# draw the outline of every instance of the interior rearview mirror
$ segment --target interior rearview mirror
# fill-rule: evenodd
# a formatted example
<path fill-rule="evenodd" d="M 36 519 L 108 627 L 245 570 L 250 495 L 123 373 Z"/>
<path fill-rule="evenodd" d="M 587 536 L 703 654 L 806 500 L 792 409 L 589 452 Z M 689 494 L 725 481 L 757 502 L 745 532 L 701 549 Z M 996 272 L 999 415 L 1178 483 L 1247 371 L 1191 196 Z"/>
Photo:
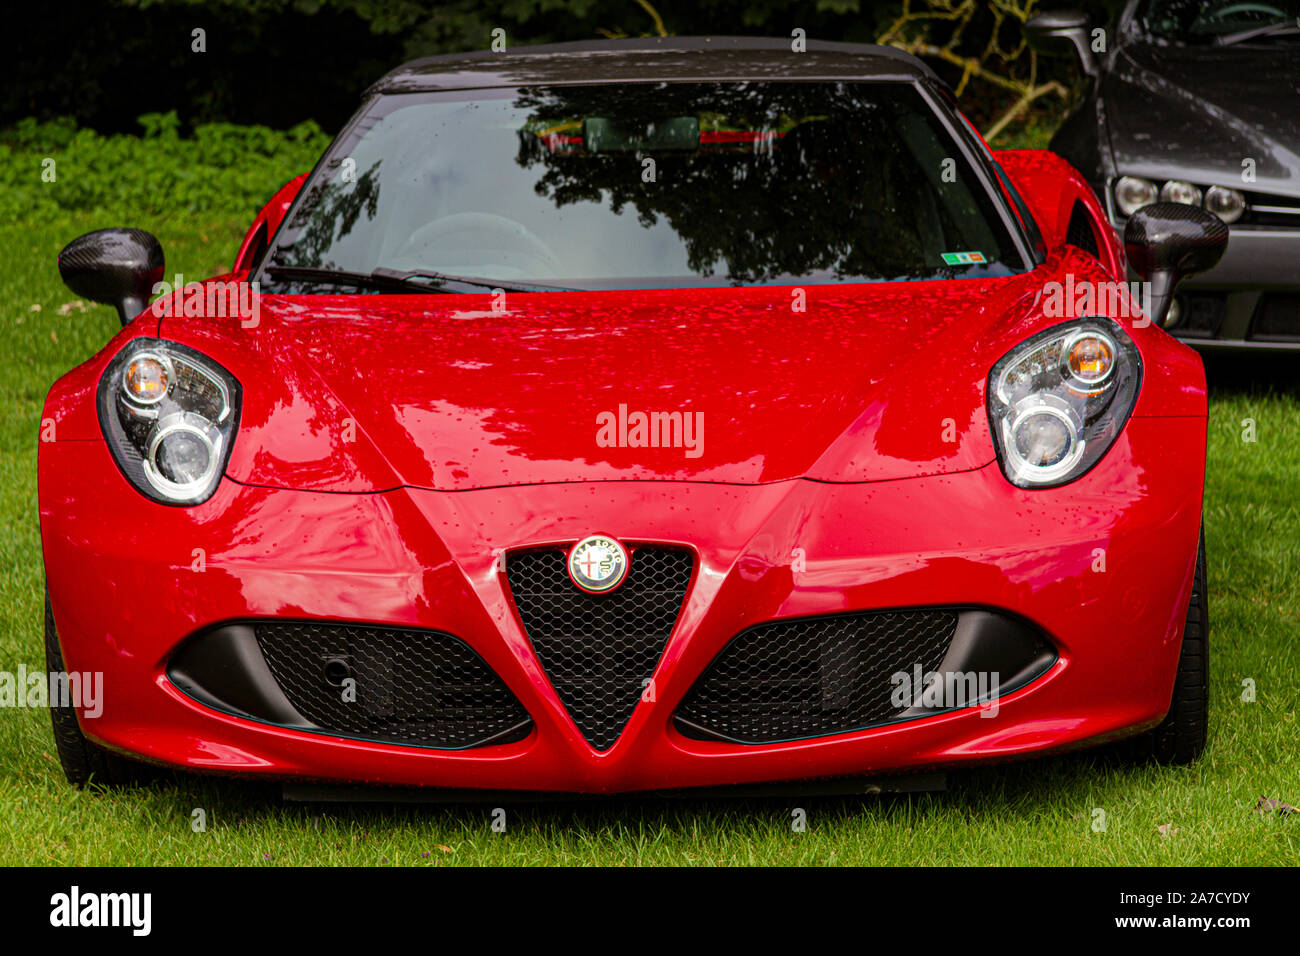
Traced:
<path fill-rule="evenodd" d="M 616 119 L 604 117 L 588 117 L 583 122 L 583 148 L 590 153 L 619 153 L 646 150 L 696 150 L 700 143 L 700 130 L 698 118 L 694 116 L 667 117 L 648 124 L 633 124 Z"/>

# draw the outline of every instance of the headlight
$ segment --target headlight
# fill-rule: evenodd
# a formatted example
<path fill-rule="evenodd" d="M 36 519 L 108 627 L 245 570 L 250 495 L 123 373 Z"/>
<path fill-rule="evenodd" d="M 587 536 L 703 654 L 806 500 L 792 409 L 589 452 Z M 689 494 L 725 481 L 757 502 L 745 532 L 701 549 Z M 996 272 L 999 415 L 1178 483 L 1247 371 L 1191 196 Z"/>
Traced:
<path fill-rule="evenodd" d="M 131 483 L 150 498 L 164 503 L 191 505 L 204 501 L 214 492 L 226 463 L 239 418 L 240 386 L 230 373 L 200 353 L 179 344 L 157 339 L 140 338 L 130 341 L 108 365 L 98 388 L 98 408 L 100 423 L 117 464 Z"/>
<path fill-rule="evenodd" d="M 1206 191 L 1204 201 L 1204 208 L 1217 216 L 1225 223 L 1232 223 L 1240 219 L 1246 208 L 1245 198 L 1242 193 L 1234 189 L 1217 186 L 1212 186 Z"/>
<path fill-rule="evenodd" d="M 1122 176 L 1115 182 L 1114 189 L 1116 203 L 1123 215 L 1130 216 L 1139 209 L 1157 201 L 1158 193 L 1155 184 L 1148 180 L 1142 178 L 1129 176 Z"/>
<path fill-rule="evenodd" d="M 1197 206 L 1201 205 L 1202 193 L 1198 187 L 1188 182 L 1176 180 L 1169 180 L 1161 188 L 1159 194 L 1161 201 Z"/>
<path fill-rule="evenodd" d="M 1134 407 L 1141 376 L 1140 358 L 1129 336 L 1110 319 L 1091 318 L 1060 325 L 1030 338 L 998 361 L 990 374 L 988 386 L 988 414 L 1001 466 L 1008 480 L 1020 487 L 1043 487 L 1064 484 L 1081 476 L 1099 461 L 1113 443 Z"/>

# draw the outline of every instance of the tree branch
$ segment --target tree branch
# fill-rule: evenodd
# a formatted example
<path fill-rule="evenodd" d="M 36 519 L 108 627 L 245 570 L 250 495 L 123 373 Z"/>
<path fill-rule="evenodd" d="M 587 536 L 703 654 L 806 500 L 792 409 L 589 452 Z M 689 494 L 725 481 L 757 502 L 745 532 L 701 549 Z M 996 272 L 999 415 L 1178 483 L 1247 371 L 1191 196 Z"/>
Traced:
<path fill-rule="evenodd" d="M 636 0 L 637 4 L 643 8 L 653 19 L 658 36 L 665 37 L 669 35 L 665 28 L 664 23 L 660 15 L 648 0 Z"/>

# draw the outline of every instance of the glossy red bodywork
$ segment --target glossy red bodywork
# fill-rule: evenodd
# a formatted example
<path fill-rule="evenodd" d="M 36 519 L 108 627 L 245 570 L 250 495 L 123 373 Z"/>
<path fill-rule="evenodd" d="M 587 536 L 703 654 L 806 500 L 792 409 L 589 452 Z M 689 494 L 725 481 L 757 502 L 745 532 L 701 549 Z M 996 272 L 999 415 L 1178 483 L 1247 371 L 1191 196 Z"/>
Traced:
<path fill-rule="evenodd" d="M 1058 248 L 1065 243 L 1071 217 L 1077 204 L 1081 204 L 1087 212 L 1102 267 L 1115 276 L 1126 276 L 1126 269 L 1123 248 L 1114 229 L 1108 225 L 1104 209 L 1082 175 L 1061 157 L 1047 150 L 1001 150 L 994 155 L 1022 195 L 1042 233 L 1048 248 Z"/>
<path fill-rule="evenodd" d="M 232 271 L 237 273 L 249 270 L 253 265 L 253 261 L 260 250 L 264 250 L 277 231 L 298 192 L 308 177 L 308 174 L 301 174 L 289 181 L 276 192 L 255 218 L 240 246 Z"/>
<path fill-rule="evenodd" d="M 1051 251 L 1034 272 L 1008 278 L 806 287 L 806 312 L 791 311 L 792 288 L 514 294 L 496 311 L 491 296 L 264 296 L 256 328 L 231 320 L 139 317 L 99 354 L 55 383 L 45 405 L 59 438 L 39 449 L 41 529 L 52 604 L 68 668 L 106 673 L 104 714 L 82 728 L 103 746 L 194 769 L 407 785 L 608 792 L 867 774 L 1019 756 L 1094 742 L 1153 726 L 1168 710 L 1196 555 L 1204 474 L 1207 400 L 1200 358 L 1161 330 L 1125 323 L 1144 363 L 1137 408 L 1113 447 L 1092 471 L 1064 487 L 1028 491 L 1011 486 L 998 467 L 985 409 L 985 383 L 993 363 L 1018 343 L 1060 320 L 1044 318 L 1037 296 L 1049 280 L 1106 281 L 1123 274 L 1112 236 L 1100 261 L 1062 242 L 1073 195 L 1104 225 L 1090 191 L 1042 155 L 999 156 L 1040 223 Z M 836 611 L 966 603 L 1011 611 L 1042 627 L 1060 652 L 1049 672 L 1002 699 L 993 719 L 971 709 L 833 737 L 757 746 L 696 741 L 677 734 L 670 717 L 685 692 L 731 636 L 761 621 Z M 536 728 L 524 742 L 454 752 L 401 747 L 286 730 L 212 711 L 179 692 L 163 674 L 168 657 L 186 636 L 221 621 L 269 616 L 376 622 L 452 631 L 476 649 L 530 712 Z M 655 677 L 657 699 L 640 703 L 619 740 L 605 753 L 591 748 L 555 695 L 525 635 L 495 558 L 499 550 L 573 541 L 595 531 L 693 548 L 698 570 Z M 189 509 L 157 505 L 133 489 L 115 467 L 96 418 L 93 394 L 104 367 L 129 337 L 154 334 L 203 350 L 243 383 L 242 418 L 226 477 L 210 500 Z M 704 412 L 704 450 L 598 447 L 596 415 L 618 408 Z M 207 569 L 193 571 L 195 549 L 203 549 Z"/>

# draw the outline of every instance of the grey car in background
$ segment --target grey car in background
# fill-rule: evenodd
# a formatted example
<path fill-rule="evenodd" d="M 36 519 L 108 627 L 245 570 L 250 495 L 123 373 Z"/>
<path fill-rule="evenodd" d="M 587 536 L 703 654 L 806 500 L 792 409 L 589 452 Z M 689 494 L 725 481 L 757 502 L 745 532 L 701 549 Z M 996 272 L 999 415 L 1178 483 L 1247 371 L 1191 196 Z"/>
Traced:
<path fill-rule="evenodd" d="M 1300 351 L 1300 0 L 1130 0 L 1112 27 L 1092 22 L 1079 11 L 1048 11 L 1029 20 L 1024 28 L 1031 46 L 1043 53 L 1073 53 L 1090 80 L 1085 95 L 1054 136 L 1049 146 L 1088 177 L 1121 236 L 1129 216 L 1144 205 L 1164 200 L 1204 207 L 1230 225 L 1231 238 L 1220 265 L 1182 284 L 1164 326 L 1173 334 L 1202 350 Z"/>

